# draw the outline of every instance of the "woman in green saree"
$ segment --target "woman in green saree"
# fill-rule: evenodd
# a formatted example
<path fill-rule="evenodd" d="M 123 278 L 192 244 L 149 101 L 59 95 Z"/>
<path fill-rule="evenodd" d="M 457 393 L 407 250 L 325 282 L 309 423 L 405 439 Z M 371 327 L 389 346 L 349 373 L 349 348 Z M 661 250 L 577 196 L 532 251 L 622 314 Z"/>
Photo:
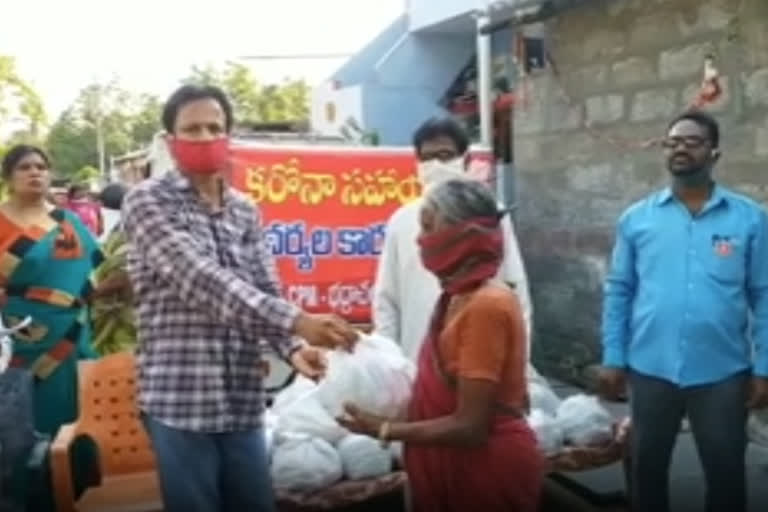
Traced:
<path fill-rule="evenodd" d="M 74 421 L 78 413 L 77 360 L 96 357 L 90 345 L 91 333 L 87 302 L 92 293 L 91 274 L 103 259 L 99 246 L 90 233 L 74 213 L 53 207 L 46 201 L 50 180 L 50 161 L 42 150 L 33 146 L 20 145 L 12 148 L 2 160 L 2 176 L 8 186 L 9 199 L 0 206 L 0 302 L 4 324 L 11 328 L 29 316 L 33 322 L 13 336 L 13 355 L 11 366 L 28 369 L 35 377 L 34 409 L 36 430 L 53 437 L 61 426 Z M 75 473 L 79 488 L 85 483 L 85 463 L 92 455 L 80 450 L 75 459 Z"/>

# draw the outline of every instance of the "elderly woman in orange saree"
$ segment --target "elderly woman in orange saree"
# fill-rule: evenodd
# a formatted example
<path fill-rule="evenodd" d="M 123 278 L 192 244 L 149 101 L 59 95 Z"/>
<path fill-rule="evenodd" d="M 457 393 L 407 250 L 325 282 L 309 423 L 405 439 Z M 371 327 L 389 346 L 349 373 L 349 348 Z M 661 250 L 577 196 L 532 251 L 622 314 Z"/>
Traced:
<path fill-rule="evenodd" d="M 418 240 L 423 263 L 440 281 L 443 291 L 435 309 L 430 329 L 421 351 L 407 421 L 397 421 L 371 415 L 349 403 L 340 422 L 351 431 L 379 438 L 383 442 L 404 441 L 406 465 L 414 512 L 464 512 L 470 510 L 489 512 L 533 512 L 537 510 L 546 467 L 534 435 L 524 419 L 527 402 L 525 368 L 527 358 L 524 323 L 519 300 L 507 285 L 493 281 L 503 256 L 503 243 L 499 222 L 503 214 L 497 210 L 495 199 L 483 184 L 464 181 L 449 181 L 435 188 L 426 198 L 421 214 L 422 231 Z"/>

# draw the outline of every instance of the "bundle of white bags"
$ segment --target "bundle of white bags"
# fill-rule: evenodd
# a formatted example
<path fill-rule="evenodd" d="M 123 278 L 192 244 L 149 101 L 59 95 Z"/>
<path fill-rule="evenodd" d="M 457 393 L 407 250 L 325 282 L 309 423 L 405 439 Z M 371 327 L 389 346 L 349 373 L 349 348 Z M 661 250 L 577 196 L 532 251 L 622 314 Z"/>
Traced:
<path fill-rule="evenodd" d="M 272 456 L 272 478 L 276 488 L 307 492 L 322 489 L 345 477 L 352 480 L 371 478 L 383 475 L 391 471 L 393 463 L 392 452 L 381 447 L 377 440 L 362 436 L 352 435 L 337 423 L 336 418 L 342 414 L 344 403 L 353 403 L 369 413 L 393 419 L 402 416 L 409 402 L 415 367 L 394 342 L 376 335 L 361 336 L 352 353 L 337 350 L 327 353 L 328 365 L 326 375 L 319 383 L 300 377 L 290 386 L 277 395 L 265 423 Z"/>
<path fill-rule="evenodd" d="M 289 434 L 283 436 L 273 452 L 271 472 L 274 488 L 292 491 L 309 491 L 322 489 L 335 483 L 342 478 L 342 464 L 339 454 L 331 444 L 322 439 L 300 434 Z"/>
<path fill-rule="evenodd" d="M 548 386 L 536 382 L 529 384 L 529 396 L 531 411 L 527 419 L 530 426 L 536 435 L 540 449 L 547 456 L 556 455 L 564 445 L 579 446 L 587 446 L 598 445 L 609 442 L 613 439 L 615 421 L 612 415 L 601 405 L 596 397 L 578 394 L 561 401 Z"/>

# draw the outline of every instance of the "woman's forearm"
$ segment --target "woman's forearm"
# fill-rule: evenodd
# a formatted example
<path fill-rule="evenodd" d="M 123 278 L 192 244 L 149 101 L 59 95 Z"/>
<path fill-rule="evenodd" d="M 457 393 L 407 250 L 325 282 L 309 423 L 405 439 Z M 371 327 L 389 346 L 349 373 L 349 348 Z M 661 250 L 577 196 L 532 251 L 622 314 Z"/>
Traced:
<path fill-rule="evenodd" d="M 391 423 L 388 438 L 393 441 L 400 441 L 408 443 L 429 444 L 446 444 L 466 446 L 475 446 L 483 443 L 487 438 L 488 432 L 487 428 L 469 423 L 454 416 L 450 415 L 434 419 L 416 422 L 397 422 Z"/>

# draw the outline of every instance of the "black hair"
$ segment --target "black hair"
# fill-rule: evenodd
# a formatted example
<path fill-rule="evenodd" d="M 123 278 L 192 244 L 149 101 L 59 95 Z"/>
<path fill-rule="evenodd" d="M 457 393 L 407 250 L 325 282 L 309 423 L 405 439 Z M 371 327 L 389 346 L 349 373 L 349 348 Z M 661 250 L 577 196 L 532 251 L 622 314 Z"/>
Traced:
<path fill-rule="evenodd" d="M 68 196 L 71 200 L 78 192 L 87 192 L 88 188 L 84 185 L 79 183 L 75 183 L 70 186 L 68 190 Z"/>
<path fill-rule="evenodd" d="M 40 148 L 36 146 L 25 144 L 19 144 L 12 147 L 4 156 L 1 167 L 3 180 L 11 177 L 13 171 L 22 159 L 31 154 L 36 154 L 41 157 L 48 167 L 50 168 L 51 164 L 48 155 Z"/>
<path fill-rule="evenodd" d="M 128 190 L 126 186 L 120 183 L 112 183 L 102 189 L 99 195 L 99 200 L 105 208 L 112 210 L 121 210 L 123 199 Z"/>
<path fill-rule="evenodd" d="M 414 134 L 413 139 L 413 145 L 417 153 L 419 153 L 423 144 L 428 141 L 433 140 L 439 137 L 448 137 L 453 141 L 460 155 L 466 153 L 470 143 L 469 138 L 465 130 L 457 121 L 449 117 L 435 118 L 437 117 L 428 120 L 419 127 Z"/>
<path fill-rule="evenodd" d="M 668 131 L 681 121 L 691 121 L 707 129 L 713 148 L 718 148 L 720 140 L 720 129 L 718 121 L 714 117 L 707 113 L 699 110 L 690 110 L 676 117 L 668 126 Z"/>
<path fill-rule="evenodd" d="M 174 92 L 165 103 L 162 113 L 162 123 L 166 132 L 170 134 L 174 132 L 175 123 L 180 109 L 185 105 L 192 102 L 207 99 L 212 99 L 218 102 L 225 114 L 226 128 L 227 132 L 230 132 L 234 123 L 232 105 L 225 92 L 221 89 L 215 86 L 205 85 L 183 85 Z"/>

